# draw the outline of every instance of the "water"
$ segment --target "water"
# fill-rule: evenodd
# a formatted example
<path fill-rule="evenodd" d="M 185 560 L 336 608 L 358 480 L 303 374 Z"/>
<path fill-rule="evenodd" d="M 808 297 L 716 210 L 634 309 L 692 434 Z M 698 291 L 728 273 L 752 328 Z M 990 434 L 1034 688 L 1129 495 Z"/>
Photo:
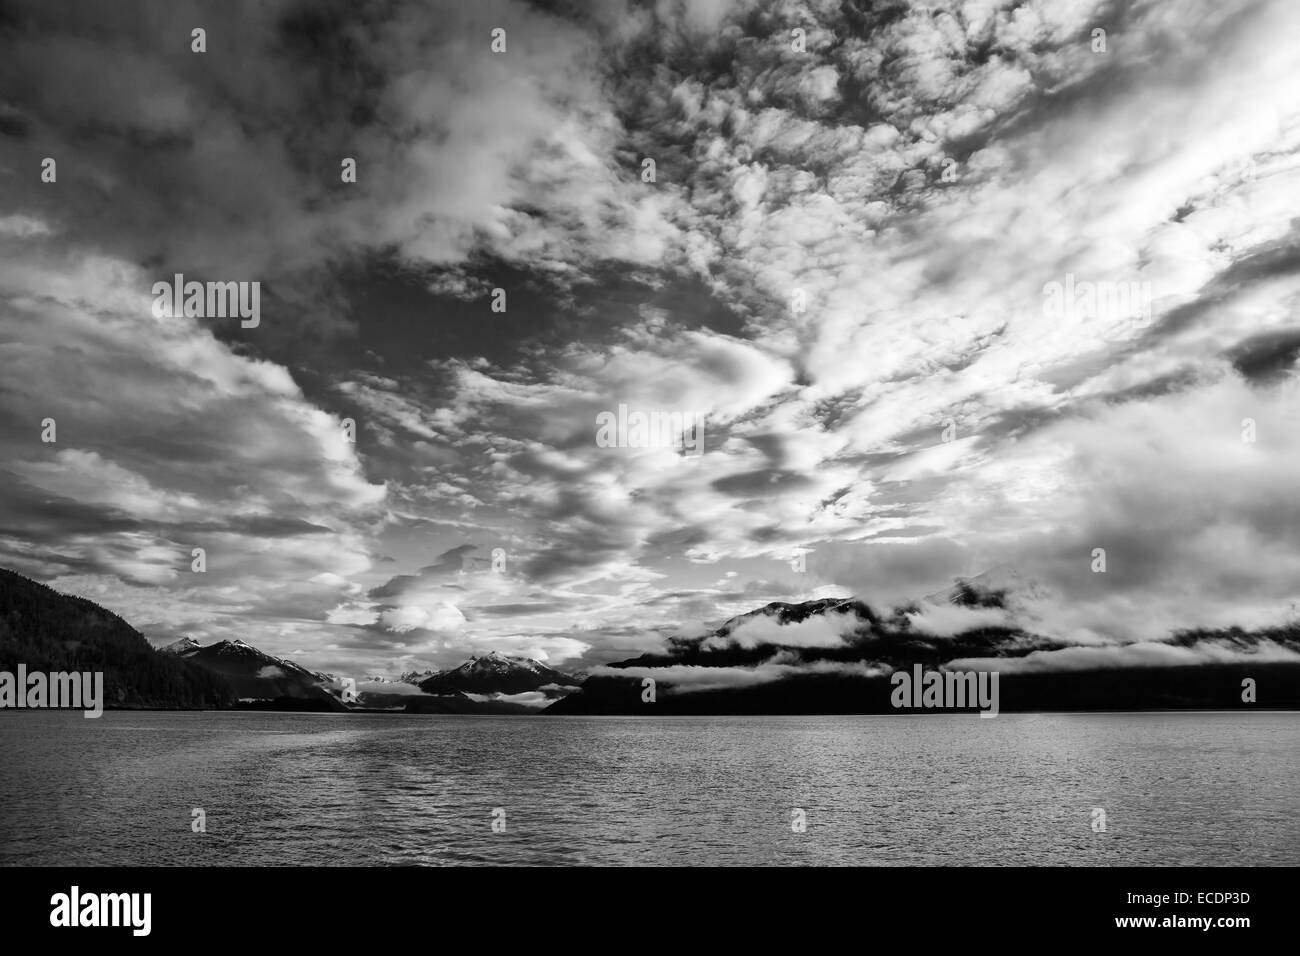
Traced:
<path fill-rule="evenodd" d="M 1300 779 L 1300 715 L 1292 713 L 1217 713 L 969 716 L 581 718 L 108 712 L 98 721 L 67 713 L 0 713 L 0 864 L 162 864 L 336 865 L 347 864 L 846 864 L 1251 865 L 1300 863 L 1297 784 Z M 193 807 L 205 810 L 207 833 L 191 832 Z M 1106 833 L 1090 829 L 1094 806 L 1106 811 Z M 807 812 L 807 832 L 792 831 L 793 808 Z M 504 808 L 506 832 L 492 832 L 493 809 Z"/>

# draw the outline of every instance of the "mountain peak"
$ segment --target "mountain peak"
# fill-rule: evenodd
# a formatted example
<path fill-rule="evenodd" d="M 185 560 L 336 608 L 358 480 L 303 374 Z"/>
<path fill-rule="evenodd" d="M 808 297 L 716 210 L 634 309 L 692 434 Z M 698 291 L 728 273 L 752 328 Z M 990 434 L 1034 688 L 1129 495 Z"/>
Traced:
<path fill-rule="evenodd" d="M 212 652 L 225 654 L 232 653 L 270 657 L 251 645 L 239 639 L 224 639 L 199 649 L 206 652 Z"/>
<path fill-rule="evenodd" d="M 225 639 L 206 646 L 194 646 L 182 652 L 185 658 L 225 677 L 231 684 L 240 698 L 267 698 L 288 697 L 327 700 L 333 697 L 320 685 L 333 682 L 329 675 L 313 672 L 291 660 L 272 655 L 240 639 Z"/>
<path fill-rule="evenodd" d="M 201 646 L 199 642 L 193 638 L 188 636 L 159 648 L 158 651 L 162 653 L 181 655 L 197 649 Z"/>
<path fill-rule="evenodd" d="M 442 672 L 434 670 L 416 671 L 413 670 L 402 673 L 399 678 L 401 682 L 413 685 L 417 685 L 423 681 L 436 676 Z"/>
<path fill-rule="evenodd" d="M 952 586 L 925 596 L 920 600 L 926 603 L 1002 607 L 1019 606 L 1041 600 L 1048 594 L 1034 578 L 1026 576 L 1016 567 L 1003 563 L 990 568 L 979 574 L 969 577 L 958 577 Z"/>
<path fill-rule="evenodd" d="M 571 686 L 580 683 L 581 679 L 555 670 L 531 658 L 505 654 L 496 650 L 472 658 L 457 668 L 434 675 L 417 683 L 428 694 L 448 689 L 469 693 L 492 693 L 513 694 L 537 690 L 548 685 Z"/>
<path fill-rule="evenodd" d="M 796 603 L 773 601 L 762 607 L 727 619 L 713 633 L 719 637 L 727 637 L 738 627 L 757 618 L 770 618 L 782 625 L 799 623 L 810 617 L 836 613 L 853 613 L 866 620 L 873 620 L 874 614 L 867 605 L 853 597 L 822 598 Z"/>
<path fill-rule="evenodd" d="M 494 650 L 485 655 L 473 657 L 458 669 L 481 669 L 485 667 L 497 670 L 518 669 L 535 670 L 543 665 L 530 658 L 504 654 Z"/>

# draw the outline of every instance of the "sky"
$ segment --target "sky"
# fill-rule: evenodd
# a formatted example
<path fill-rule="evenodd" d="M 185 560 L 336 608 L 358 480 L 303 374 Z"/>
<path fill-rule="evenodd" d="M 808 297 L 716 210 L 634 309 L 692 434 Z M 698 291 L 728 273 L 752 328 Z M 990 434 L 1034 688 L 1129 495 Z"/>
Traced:
<path fill-rule="evenodd" d="M 1014 621 L 1085 655 L 1165 639 L 1182 627 L 1263 627 L 1295 618 L 1300 576 L 1300 391 L 1293 363 L 1300 352 L 1300 4 L 1219 0 L 877 3 L 708 2 L 19 3 L 0 15 L 0 564 L 113 609 L 153 641 L 239 639 L 321 670 L 386 674 L 452 665 L 494 649 L 577 670 L 627 658 L 771 601 L 850 596 L 887 608 L 988 571 L 1025 589 Z M 153 285 L 180 273 L 188 280 L 260 283 L 260 321 L 154 313 Z M 700 454 L 672 442 L 598 441 L 598 420 L 621 409 L 702 422 Z M 990 611 L 930 610 L 926 627 L 950 634 Z"/>

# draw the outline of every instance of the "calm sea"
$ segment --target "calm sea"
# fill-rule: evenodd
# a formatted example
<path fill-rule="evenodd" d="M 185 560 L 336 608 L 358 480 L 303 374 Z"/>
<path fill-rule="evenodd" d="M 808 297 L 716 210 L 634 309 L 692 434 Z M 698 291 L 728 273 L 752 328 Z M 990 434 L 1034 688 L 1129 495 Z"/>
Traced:
<path fill-rule="evenodd" d="M 71 713 L 0 713 L 0 864 L 341 864 L 1039 864 L 1062 865 L 1300 864 L 1300 714 L 1272 713 L 836 717 L 581 718 L 110 712 L 95 721 Z M 192 832 L 195 808 L 204 810 L 206 833 Z M 1106 830 L 1094 833 L 1095 807 L 1104 810 Z M 806 815 L 805 832 L 795 832 L 796 808 Z"/>

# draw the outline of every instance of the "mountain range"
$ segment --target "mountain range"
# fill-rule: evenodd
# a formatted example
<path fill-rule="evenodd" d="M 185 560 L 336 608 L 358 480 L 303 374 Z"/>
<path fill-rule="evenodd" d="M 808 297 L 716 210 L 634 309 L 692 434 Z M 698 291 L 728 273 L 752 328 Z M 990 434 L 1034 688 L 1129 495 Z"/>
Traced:
<path fill-rule="evenodd" d="M 453 691 L 465 694 L 520 694 L 539 691 L 549 697 L 563 697 L 566 689 L 575 689 L 585 678 L 567 674 L 548 667 L 533 659 L 503 655 L 497 652 L 492 652 L 484 656 L 475 658 L 452 670 L 435 673 L 417 684 L 427 694 L 438 694 Z"/>
<path fill-rule="evenodd" d="M 408 672 L 399 678 L 365 677 L 355 681 L 356 699 L 345 701 L 345 679 L 267 653 L 239 639 L 204 645 L 188 636 L 158 648 L 118 616 L 87 599 L 63 594 L 7 569 L 0 569 L 0 670 L 15 673 L 20 663 L 30 672 L 103 671 L 106 705 L 115 708 L 216 709 L 235 707 L 284 710 L 378 710 L 407 712 L 529 714 L 582 681 L 530 659 L 492 653 L 446 671 Z"/>
<path fill-rule="evenodd" d="M 584 675 L 567 674 L 530 658 L 489 653 L 444 671 L 407 672 L 396 679 L 379 676 L 352 681 L 265 653 L 240 639 L 204 645 L 187 637 L 157 649 L 118 616 L 83 598 L 64 595 L 11 571 L 0 569 L 0 670 L 97 670 L 105 673 L 106 704 L 111 707 L 398 711 L 411 713 L 610 714 L 891 713 L 890 673 L 910 668 L 996 670 L 1001 678 L 1002 711 L 1196 709 L 1219 708 L 1300 708 L 1300 624 L 1250 631 L 1234 628 L 1180 632 L 1160 642 L 1072 646 L 1033 632 L 1019 623 L 1027 606 L 1045 596 L 1014 572 L 1000 571 L 957 581 L 954 586 L 885 613 L 856 598 L 828 598 L 796 603 L 778 602 L 735 616 L 700 634 L 669 638 L 661 650 L 592 669 Z"/>
<path fill-rule="evenodd" d="M 702 635 L 668 638 L 664 650 L 592 669 L 580 691 L 549 704 L 543 714 L 897 714 L 891 699 L 892 675 L 919 665 L 927 670 L 998 671 L 1002 712 L 1177 709 L 1300 708 L 1300 623 L 1252 631 L 1236 628 L 1181 631 L 1162 641 L 1092 645 L 1069 644 L 1029 631 L 1017 622 L 1048 595 L 1013 569 L 999 568 L 885 613 L 855 598 L 823 599 L 797 603 L 776 602 L 734 617 Z"/>
<path fill-rule="evenodd" d="M 278 702 L 278 706 L 294 709 L 317 709 L 340 710 L 345 709 L 338 695 L 328 689 L 332 683 L 330 675 L 311 671 L 297 664 L 265 653 L 241 640 L 224 640 L 205 646 L 190 638 L 184 638 L 159 649 L 160 654 L 179 658 L 222 678 L 241 701 Z M 313 701 L 317 706 L 308 706 Z"/>
<path fill-rule="evenodd" d="M 189 637 L 159 648 L 159 653 L 180 657 L 224 678 L 245 705 L 265 705 L 293 709 L 372 710 L 455 713 L 531 713 L 544 702 L 555 699 L 575 688 L 583 679 L 558 672 L 532 659 L 491 653 L 446 671 L 411 672 L 396 680 L 381 676 L 362 677 L 349 686 L 342 676 L 309 670 L 296 663 L 266 653 L 240 640 L 225 640 L 205 646 Z M 355 691 L 355 700 L 345 700 L 345 691 Z"/>

